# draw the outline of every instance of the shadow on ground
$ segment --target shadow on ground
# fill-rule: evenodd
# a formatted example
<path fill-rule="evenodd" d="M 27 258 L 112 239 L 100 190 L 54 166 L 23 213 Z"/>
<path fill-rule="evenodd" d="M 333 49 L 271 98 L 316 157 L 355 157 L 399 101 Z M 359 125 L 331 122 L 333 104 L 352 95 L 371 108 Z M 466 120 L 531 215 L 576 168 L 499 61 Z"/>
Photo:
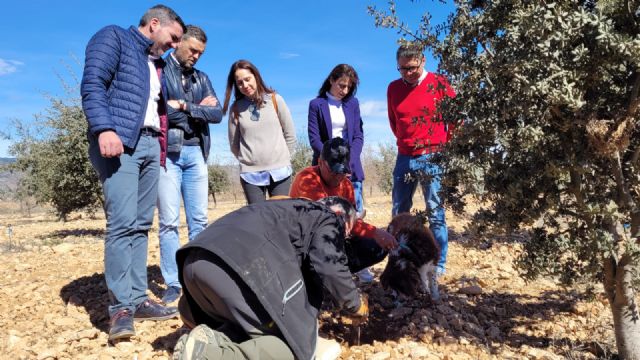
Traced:
<path fill-rule="evenodd" d="M 84 228 L 80 229 L 68 229 L 58 230 L 43 234 L 37 237 L 40 239 L 63 239 L 69 237 L 92 237 L 102 239 L 104 238 L 106 233 L 104 229 L 91 229 Z"/>
<path fill-rule="evenodd" d="M 82 306 L 89 315 L 92 325 L 101 331 L 108 333 L 109 329 L 109 321 L 108 312 L 109 300 L 108 293 L 103 273 L 95 273 L 91 275 L 78 278 L 63 286 L 60 291 L 60 296 L 66 305 L 71 301 L 77 306 Z M 147 266 L 149 291 L 159 298 L 165 286 L 161 285 L 162 281 L 160 269 L 157 265 Z"/>

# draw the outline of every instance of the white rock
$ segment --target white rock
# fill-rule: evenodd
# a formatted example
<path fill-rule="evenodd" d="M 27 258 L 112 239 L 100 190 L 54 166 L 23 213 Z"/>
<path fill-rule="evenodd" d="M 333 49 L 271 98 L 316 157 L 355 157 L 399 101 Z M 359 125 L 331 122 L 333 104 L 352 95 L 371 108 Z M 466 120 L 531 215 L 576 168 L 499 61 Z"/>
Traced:
<path fill-rule="evenodd" d="M 374 354 L 373 355 L 370 359 L 373 360 L 385 360 L 390 358 L 391 356 L 392 355 L 388 352 L 382 352 Z"/>
<path fill-rule="evenodd" d="M 85 339 L 93 339 L 97 338 L 99 331 L 94 328 L 90 328 L 92 329 L 88 329 L 77 332 L 75 338 L 76 340 Z"/>
<path fill-rule="evenodd" d="M 120 351 L 126 353 L 131 353 L 134 349 L 134 344 L 130 343 L 132 342 L 124 341 L 122 341 L 117 343 L 116 342 L 115 347 Z"/>
<path fill-rule="evenodd" d="M 561 357 L 543 349 L 533 348 L 529 348 L 526 353 L 529 357 L 536 360 L 556 360 L 561 359 Z"/>
<path fill-rule="evenodd" d="M 338 358 L 341 353 L 341 349 L 340 345 L 337 341 L 330 339 L 326 339 L 319 336 L 316 343 L 316 359 L 321 360 L 334 360 Z"/>
<path fill-rule="evenodd" d="M 70 318 L 64 317 L 66 318 L 58 318 L 53 320 L 52 323 L 57 326 L 65 327 L 69 327 L 75 325 L 75 320 Z"/>
<path fill-rule="evenodd" d="M 411 350 L 411 357 L 413 358 L 417 358 L 426 357 L 428 354 L 429 356 L 429 350 L 425 347 L 421 346 L 417 346 Z"/>
<path fill-rule="evenodd" d="M 22 338 L 15 335 L 9 335 L 7 343 L 7 348 L 10 349 L 11 349 L 19 343 L 22 339 Z"/>
<path fill-rule="evenodd" d="M 29 264 L 23 263 L 19 264 L 17 264 L 14 269 L 16 270 L 14 271 L 25 271 L 30 269 L 33 267 Z"/>
<path fill-rule="evenodd" d="M 56 354 L 54 350 L 50 349 L 47 349 L 37 354 L 37 360 L 43 360 L 52 358 L 56 358 Z"/>
<path fill-rule="evenodd" d="M 52 247 L 53 252 L 57 254 L 65 254 L 71 252 L 75 247 L 75 245 L 74 244 L 66 243 L 62 243 Z"/>

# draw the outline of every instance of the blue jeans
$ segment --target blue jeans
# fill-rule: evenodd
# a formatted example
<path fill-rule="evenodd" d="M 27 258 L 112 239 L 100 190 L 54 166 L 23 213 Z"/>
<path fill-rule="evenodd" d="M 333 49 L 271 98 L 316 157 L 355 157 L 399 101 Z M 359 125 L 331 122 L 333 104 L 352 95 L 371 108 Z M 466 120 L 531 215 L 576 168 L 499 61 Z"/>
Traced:
<path fill-rule="evenodd" d="M 161 272 L 165 282 L 168 286 L 181 287 L 178 278 L 178 271 L 175 256 L 177 250 L 180 246 L 178 230 L 181 200 L 183 201 L 188 229 L 188 238 L 190 242 L 207 226 L 208 218 L 208 172 L 201 148 L 197 146 L 183 146 L 181 152 L 167 153 L 166 170 L 160 169 L 158 202 L 160 265 Z"/>
<path fill-rule="evenodd" d="M 445 210 L 440 199 L 441 183 L 441 168 L 429 161 L 431 154 L 415 156 L 410 156 L 398 154 L 393 174 L 392 207 L 392 215 L 410 211 L 412 206 L 412 199 L 417 187 L 417 181 L 416 177 L 422 175 L 431 175 L 428 179 L 424 176 L 420 179 L 420 183 L 429 215 L 430 227 L 441 249 L 439 262 L 437 264 L 439 272 L 443 273 L 445 269 L 448 246 L 448 232 L 445 217 Z M 412 179 L 406 179 L 407 174 L 411 175 Z"/>
<path fill-rule="evenodd" d="M 357 212 L 361 214 L 363 211 L 364 206 L 363 199 L 363 192 L 362 183 L 363 182 L 352 179 L 352 184 L 353 184 L 356 209 Z"/>
<path fill-rule="evenodd" d="M 158 190 L 158 181 L 160 157 L 160 145 L 157 137 L 149 136 L 141 136 L 135 149 L 125 148 L 125 152 L 118 158 L 105 158 L 101 156 L 96 136 L 89 135 L 89 156 L 102 184 L 105 201 L 104 208 L 107 222 L 104 250 L 104 273 L 110 301 L 109 310 L 110 316 L 123 309 L 127 309 L 134 313 L 135 307 L 147 299 L 147 263 L 148 231 L 152 224 Z"/>

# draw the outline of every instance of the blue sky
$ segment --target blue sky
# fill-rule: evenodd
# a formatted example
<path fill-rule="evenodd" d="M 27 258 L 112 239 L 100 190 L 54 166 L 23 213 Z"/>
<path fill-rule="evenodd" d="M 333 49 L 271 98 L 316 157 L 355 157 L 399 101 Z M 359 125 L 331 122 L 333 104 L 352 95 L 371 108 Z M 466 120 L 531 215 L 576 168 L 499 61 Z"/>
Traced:
<path fill-rule="evenodd" d="M 235 61 L 242 58 L 252 61 L 260 70 L 266 82 L 283 96 L 292 113 L 298 134 L 306 138 L 307 109 L 309 101 L 315 97 L 322 82 L 337 63 L 348 63 L 355 67 L 361 79 L 358 92 L 364 124 L 365 145 L 393 141 L 386 115 L 386 88 L 389 82 L 399 77 L 396 67 L 395 52 L 399 36 L 394 30 L 375 28 L 373 17 L 367 14 L 367 5 L 374 5 L 381 9 L 387 8 L 387 1 L 331 0 L 312 2 L 287 0 L 283 1 L 192 1 L 163 1 L 177 12 L 186 22 L 203 27 L 209 38 L 207 49 L 196 66 L 209 75 L 219 98 L 223 99 L 229 67 Z M 7 2 L 3 7 L 4 16 L 0 28 L 3 39 L 0 49 L 0 130 L 9 130 L 12 119 L 29 121 L 49 105 L 46 95 L 64 96 L 64 90 L 60 77 L 73 84 L 73 76 L 80 78 L 86 43 L 95 32 L 105 25 L 116 24 L 125 27 L 137 24 L 142 14 L 158 1 L 126 1 L 114 0 L 101 2 L 28 0 Z M 402 18 L 415 28 L 426 9 L 434 15 L 434 21 L 444 18 L 451 8 L 436 1 L 419 0 L 413 2 L 400 0 L 396 8 Z M 220 124 L 212 125 L 212 159 L 226 163 L 232 161 L 226 134 L 227 117 Z M 8 156 L 9 141 L 0 140 L 0 157 Z M 428 55 L 426 68 L 432 72 L 438 67 Z"/>

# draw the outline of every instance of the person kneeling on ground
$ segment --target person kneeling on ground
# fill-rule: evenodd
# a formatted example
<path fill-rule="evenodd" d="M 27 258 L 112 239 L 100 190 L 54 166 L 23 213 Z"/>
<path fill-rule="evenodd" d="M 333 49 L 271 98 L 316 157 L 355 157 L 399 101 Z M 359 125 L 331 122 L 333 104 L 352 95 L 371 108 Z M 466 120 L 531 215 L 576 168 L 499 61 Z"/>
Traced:
<path fill-rule="evenodd" d="M 174 351 L 174 359 L 314 359 L 318 330 L 317 318 L 323 299 L 323 286 L 334 299 L 336 304 L 358 321 L 368 317 L 368 303 L 365 296 L 360 294 L 351 276 L 344 251 L 344 243 L 355 221 L 355 210 L 347 200 L 337 197 L 331 197 L 315 202 L 304 199 L 285 199 L 256 203 L 227 214 L 212 224 L 177 252 L 179 276 L 184 292 L 178 307 L 185 326 L 195 329 L 180 338 Z"/>
<path fill-rule="evenodd" d="M 338 196 L 344 198 L 355 206 L 354 190 L 349 178 L 350 168 L 349 170 L 350 149 L 346 141 L 338 137 L 327 140 L 323 145 L 322 151 L 318 160 L 318 165 L 305 168 L 296 175 L 290 191 L 290 196 L 296 198 L 306 198 L 314 200 L 329 196 Z M 386 231 L 365 222 L 361 219 L 357 219 L 353 228 L 353 236 L 345 243 L 345 249 L 348 259 L 348 265 L 351 271 L 356 274 L 361 282 L 368 283 L 373 280 L 373 275 L 367 268 L 381 261 L 386 257 L 388 251 L 398 246 L 395 238 Z"/>

